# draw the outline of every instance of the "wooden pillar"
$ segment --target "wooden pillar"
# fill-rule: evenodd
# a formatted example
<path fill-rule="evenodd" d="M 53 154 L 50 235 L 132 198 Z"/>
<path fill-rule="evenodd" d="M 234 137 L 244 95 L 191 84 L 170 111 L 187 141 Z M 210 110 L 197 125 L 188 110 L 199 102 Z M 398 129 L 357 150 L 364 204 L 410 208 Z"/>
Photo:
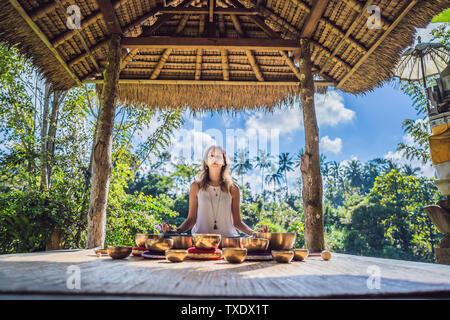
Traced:
<path fill-rule="evenodd" d="M 117 93 L 117 86 L 119 77 L 121 49 L 120 44 L 121 39 L 120 35 L 113 34 L 108 45 L 107 63 L 104 72 L 104 83 L 101 93 L 99 117 L 98 116 L 97 136 L 93 152 L 92 185 L 90 196 L 90 203 L 88 217 L 87 248 L 104 247 L 106 225 L 106 214 L 107 202 L 112 164 L 111 156 L 112 150 L 112 136 L 114 124 L 114 118 Z"/>
<path fill-rule="evenodd" d="M 304 231 L 306 246 L 311 252 L 320 252 L 324 249 L 324 224 L 322 202 L 322 178 L 320 168 L 319 137 L 318 127 L 315 109 L 314 98 L 315 89 L 312 72 L 310 41 L 305 38 L 300 38 L 300 56 L 299 60 L 300 66 L 300 91 L 305 133 L 305 152 L 301 158 L 301 169 L 303 185 L 302 193 L 305 219 L 305 231 Z"/>

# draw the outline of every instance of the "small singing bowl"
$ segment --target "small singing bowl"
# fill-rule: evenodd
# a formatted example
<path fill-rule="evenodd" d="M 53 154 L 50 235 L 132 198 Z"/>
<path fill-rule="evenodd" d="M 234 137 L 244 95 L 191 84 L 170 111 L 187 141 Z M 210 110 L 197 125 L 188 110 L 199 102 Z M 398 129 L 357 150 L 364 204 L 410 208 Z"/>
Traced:
<path fill-rule="evenodd" d="M 130 246 L 109 246 L 107 250 L 109 256 L 113 259 L 123 259 L 127 257 L 131 254 L 132 250 L 132 247 Z"/>
<path fill-rule="evenodd" d="M 220 247 L 223 248 L 242 248 L 242 241 L 241 237 L 225 237 L 227 238 L 223 238 L 220 244 Z"/>
<path fill-rule="evenodd" d="M 262 252 L 266 251 L 269 245 L 270 240 L 269 239 L 261 238 L 244 238 L 243 241 L 243 247 L 247 249 L 248 251 L 257 252 Z"/>
<path fill-rule="evenodd" d="M 152 251 L 163 252 L 172 248 L 174 243 L 173 239 L 166 238 L 158 239 L 152 239 L 150 238 L 146 240 L 145 246 L 147 250 Z"/>
<path fill-rule="evenodd" d="M 294 258 L 292 258 L 296 261 L 301 261 L 305 260 L 309 253 L 309 250 L 307 249 L 292 249 L 292 250 L 294 253 Z"/>
<path fill-rule="evenodd" d="M 175 236 L 170 236 L 170 237 L 173 241 L 173 249 L 187 249 L 191 247 L 193 247 L 193 243 L 192 238 L 191 236 L 177 235 Z"/>
<path fill-rule="evenodd" d="M 224 258 L 227 262 L 232 263 L 242 263 L 245 259 L 247 255 L 247 249 L 243 248 L 233 248 L 227 247 L 229 248 L 223 248 L 222 250 Z"/>
<path fill-rule="evenodd" d="M 175 262 L 181 262 L 185 260 L 188 254 L 188 252 L 187 250 L 177 249 L 176 250 L 172 249 L 170 250 L 166 250 L 165 252 L 165 256 L 168 261 Z"/>
<path fill-rule="evenodd" d="M 273 258 L 279 263 L 290 263 L 292 260 L 294 256 L 294 251 L 290 250 L 272 250 L 271 253 Z"/>
<path fill-rule="evenodd" d="M 218 246 L 221 241 L 221 235 L 219 234 L 198 234 L 194 236 L 193 237 L 194 246 L 198 249 L 203 250 L 208 250 L 217 249 Z"/>
<path fill-rule="evenodd" d="M 146 240 L 149 239 L 161 239 L 165 236 L 162 234 L 153 234 L 141 233 L 137 233 L 135 236 L 135 242 L 138 248 L 139 247 L 145 247 Z"/>

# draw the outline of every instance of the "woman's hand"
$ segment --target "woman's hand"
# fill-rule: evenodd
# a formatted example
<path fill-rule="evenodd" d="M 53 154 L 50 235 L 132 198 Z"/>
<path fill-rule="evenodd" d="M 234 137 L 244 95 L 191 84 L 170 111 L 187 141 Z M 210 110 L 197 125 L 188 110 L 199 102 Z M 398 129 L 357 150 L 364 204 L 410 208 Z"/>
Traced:
<path fill-rule="evenodd" d="M 162 225 L 162 231 L 166 233 L 173 232 L 177 232 L 177 230 L 172 227 L 168 222 L 164 222 Z"/>
<path fill-rule="evenodd" d="M 258 232 L 262 232 L 263 233 L 268 232 L 268 226 L 267 225 L 263 225 L 261 229 L 258 230 Z"/>

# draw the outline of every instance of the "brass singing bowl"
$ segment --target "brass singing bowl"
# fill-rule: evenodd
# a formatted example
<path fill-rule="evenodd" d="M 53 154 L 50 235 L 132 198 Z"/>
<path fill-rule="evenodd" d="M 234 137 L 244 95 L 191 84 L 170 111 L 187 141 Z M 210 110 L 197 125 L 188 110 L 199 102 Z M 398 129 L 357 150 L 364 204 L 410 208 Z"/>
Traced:
<path fill-rule="evenodd" d="M 191 236 L 170 236 L 170 237 L 173 241 L 173 249 L 187 249 L 191 247 L 193 247 L 193 241 Z"/>
<path fill-rule="evenodd" d="M 242 248 L 242 238 L 238 237 L 225 237 L 227 238 L 222 238 L 220 245 L 221 248 Z"/>
<path fill-rule="evenodd" d="M 135 242 L 138 248 L 139 247 L 145 247 L 146 241 L 148 239 L 161 239 L 165 236 L 162 234 L 153 234 L 141 233 L 137 233 L 135 236 Z"/>
<path fill-rule="evenodd" d="M 261 238 L 244 238 L 242 242 L 243 242 L 243 247 L 247 249 L 248 251 L 257 252 L 263 252 L 267 250 L 269 243 L 269 239 Z"/>
<path fill-rule="evenodd" d="M 185 260 L 188 254 L 188 250 L 176 249 L 165 250 L 165 256 L 168 261 L 175 262 L 181 262 Z"/>
<path fill-rule="evenodd" d="M 123 259 L 127 257 L 131 254 L 132 250 L 132 247 L 126 246 L 109 246 L 107 250 L 109 256 L 114 259 Z"/>
<path fill-rule="evenodd" d="M 174 241 L 173 240 L 168 238 L 156 239 L 154 239 L 150 238 L 146 240 L 145 246 L 147 250 L 152 251 L 163 252 L 172 248 L 173 246 Z"/>
<path fill-rule="evenodd" d="M 282 263 L 290 263 L 292 260 L 294 256 L 294 251 L 290 250 L 272 250 L 271 252 L 272 256 L 277 262 Z"/>
<path fill-rule="evenodd" d="M 225 260 L 230 263 L 242 263 L 245 259 L 247 255 L 247 249 L 243 248 L 232 248 L 228 247 L 222 249 L 223 255 Z"/>
<path fill-rule="evenodd" d="M 287 250 L 292 248 L 295 242 L 296 238 L 296 233 L 292 232 L 283 233 L 273 232 L 257 232 L 259 233 L 255 233 L 255 237 L 258 238 L 262 238 L 269 239 L 269 245 L 267 249 L 268 250 Z"/>
<path fill-rule="evenodd" d="M 221 235 L 219 234 L 198 234 L 194 236 L 193 237 L 194 246 L 198 249 L 203 250 L 209 250 L 216 249 L 221 241 Z"/>
<path fill-rule="evenodd" d="M 301 261 L 305 260 L 309 253 L 309 250 L 307 249 L 292 249 L 292 250 L 294 253 L 294 258 L 292 258 L 296 261 Z"/>

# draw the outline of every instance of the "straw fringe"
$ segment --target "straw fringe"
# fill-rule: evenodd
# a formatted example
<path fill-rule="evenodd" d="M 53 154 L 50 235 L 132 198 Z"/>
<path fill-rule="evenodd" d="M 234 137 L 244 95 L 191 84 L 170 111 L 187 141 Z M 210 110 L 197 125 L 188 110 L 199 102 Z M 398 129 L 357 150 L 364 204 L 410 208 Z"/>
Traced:
<path fill-rule="evenodd" d="M 269 110 L 278 105 L 291 104 L 298 93 L 299 87 L 295 85 L 293 86 L 259 86 L 247 85 L 243 86 L 211 85 L 147 85 L 119 84 L 119 102 L 139 105 L 146 104 L 149 108 L 170 109 L 181 109 L 189 106 L 193 110 L 202 110 L 217 111 L 222 109 L 233 110 L 251 109 L 260 107 Z"/>

